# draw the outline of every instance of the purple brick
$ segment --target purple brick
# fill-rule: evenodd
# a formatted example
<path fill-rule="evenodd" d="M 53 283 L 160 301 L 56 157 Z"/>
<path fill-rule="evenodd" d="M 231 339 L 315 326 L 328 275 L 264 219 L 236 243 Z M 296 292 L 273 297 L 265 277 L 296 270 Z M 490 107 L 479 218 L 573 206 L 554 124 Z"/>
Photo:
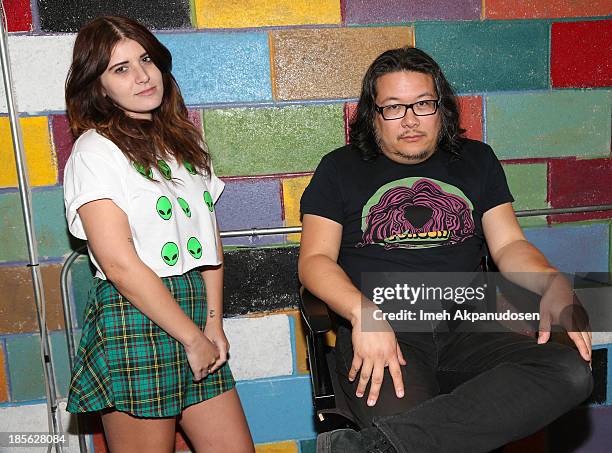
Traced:
<path fill-rule="evenodd" d="M 478 0 L 398 0 L 345 0 L 345 14 L 346 22 L 350 24 L 379 23 L 388 23 L 409 22 L 414 20 L 439 19 L 447 20 L 470 19 L 480 19 L 482 2 Z"/>
<path fill-rule="evenodd" d="M 244 229 L 278 227 L 283 226 L 280 188 L 280 182 L 278 178 L 259 178 L 255 179 L 227 179 L 225 189 L 216 205 L 216 212 L 221 231 Z M 263 245 L 285 243 L 285 235 L 274 235 L 271 236 L 227 238 L 222 241 L 225 246 L 237 245 L 258 246 Z"/>
<path fill-rule="evenodd" d="M 51 115 L 51 126 L 54 145 L 58 163 L 58 180 L 60 184 L 63 184 L 63 179 L 64 169 L 71 152 L 74 141 L 68 122 L 67 115 Z"/>

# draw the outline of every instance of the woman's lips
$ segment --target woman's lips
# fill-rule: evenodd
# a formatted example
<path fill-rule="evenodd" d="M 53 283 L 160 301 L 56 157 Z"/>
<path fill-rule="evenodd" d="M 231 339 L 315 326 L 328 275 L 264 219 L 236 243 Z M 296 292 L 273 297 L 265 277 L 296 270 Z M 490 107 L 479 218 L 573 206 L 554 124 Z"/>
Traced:
<path fill-rule="evenodd" d="M 147 96 L 151 95 L 155 92 L 156 88 L 157 87 L 153 87 L 146 90 L 142 91 L 138 93 L 137 94 L 137 95 L 142 96 Z"/>

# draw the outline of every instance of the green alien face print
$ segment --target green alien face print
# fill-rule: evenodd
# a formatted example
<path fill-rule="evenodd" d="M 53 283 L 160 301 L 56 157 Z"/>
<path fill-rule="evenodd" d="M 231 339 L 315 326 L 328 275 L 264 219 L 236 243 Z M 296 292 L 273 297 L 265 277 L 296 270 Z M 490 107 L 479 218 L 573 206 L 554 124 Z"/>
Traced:
<path fill-rule="evenodd" d="M 165 196 L 161 196 L 157 201 L 156 206 L 156 210 L 160 217 L 165 220 L 169 220 L 172 216 L 172 205 L 169 199 Z"/>
<path fill-rule="evenodd" d="M 192 164 L 188 162 L 184 162 L 184 165 L 187 170 L 190 174 L 195 175 L 197 174 L 197 172 Z"/>
<path fill-rule="evenodd" d="M 170 266 L 174 266 L 177 262 L 179 257 L 179 250 L 177 244 L 173 242 L 167 242 L 162 248 L 161 252 L 161 256 L 163 260 L 166 264 Z"/>
<path fill-rule="evenodd" d="M 193 237 L 192 237 L 188 240 L 187 247 L 189 252 L 193 257 L 197 259 L 201 258 L 202 254 L 202 248 L 201 244 L 197 238 Z"/>
<path fill-rule="evenodd" d="M 205 191 L 203 195 L 204 201 L 208 207 L 209 211 L 212 212 L 214 211 L 214 205 L 213 200 L 211 194 L 207 191 Z"/>
<path fill-rule="evenodd" d="M 172 179 L 172 174 L 171 170 L 169 166 L 165 161 L 161 159 L 157 161 L 157 165 L 160 172 L 165 179 L 170 180 Z"/>
<path fill-rule="evenodd" d="M 153 179 L 153 172 L 151 168 L 146 168 L 142 165 L 134 162 L 133 167 L 143 176 L 148 179 Z"/>
<path fill-rule="evenodd" d="M 179 197 L 178 198 L 178 202 L 186 216 L 190 218 L 191 216 L 191 211 L 189 205 L 183 198 Z"/>

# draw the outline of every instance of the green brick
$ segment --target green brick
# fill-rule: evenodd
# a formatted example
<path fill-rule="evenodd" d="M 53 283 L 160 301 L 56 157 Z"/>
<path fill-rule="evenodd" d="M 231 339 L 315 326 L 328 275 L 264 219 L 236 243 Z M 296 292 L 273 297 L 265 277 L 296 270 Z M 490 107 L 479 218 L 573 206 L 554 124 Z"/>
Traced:
<path fill-rule="evenodd" d="M 513 206 L 515 210 L 527 210 L 547 208 L 547 164 L 505 164 L 504 169 L 510 189 L 515 199 Z M 546 216 L 539 216 L 537 217 L 527 217 L 518 219 L 521 226 L 537 226 L 546 225 Z"/>
<path fill-rule="evenodd" d="M 18 193 L 6 193 L 0 195 L 0 262 L 23 261 L 28 261 L 28 256 L 25 237 L 25 229 L 23 221 L 23 217 L 19 195 Z"/>
<path fill-rule="evenodd" d="M 311 439 L 309 440 L 303 440 L 299 442 L 300 448 L 300 453 L 316 453 L 316 439 Z"/>
<path fill-rule="evenodd" d="M 40 339 L 39 335 L 24 335 L 11 336 L 6 339 L 7 357 L 8 366 L 11 385 L 11 401 L 24 401 L 43 398 L 45 397 L 44 377 L 40 351 Z"/>
<path fill-rule="evenodd" d="M 244 108 L 212 110 L 205 110 L 203 116 L 206 139 L 213 158 L 216 174 L 221 175 L 250 175 L 312 171 L 319 162 L 321 157 L 335 148 L 344 145 L 343 104 L 332 105 L 294 106 L 278 108 Z"/>
<path fill-rule="evenodd" d="M 68 231 L 65 216 L 65 211 L 63 197 L 63 189 L 60 187 L 49 190 L 44 190 L 33 192 L 33 207 L 37 239 L 41 258 L 58 257 L 65 255 L 72 251 L 70 235 Z"/>
<path fill-rule="evenodd" d="M 65 331 L 57 331 L 50 334 L 50 339 L 56 383 L 57 392 L 59 397 L 67 397 L 70 380 L 71 372 L 68 360 L 67 345 Z M 74 347 L 78 349 L 78 342 Z"/>
<path fill-rule="evenodd" d="M 90 268 L 90 262 L 88 257 L 84 256 L 77 259 L 72 265 L 70 270 L 71 276 L 72 297 L 74 304 L 76 319 L 78 326 L 83 326 L 85 307 L 87 303 L 89 291 L 93 283 L 93 276 L 92 271 Z"/>
<path fill-rule="evenodd" d="M 430 54 L 439 64 L 450 82 L 458 92 L 534 89 L 548 88 L 549 84 L 549 25 L 544 21 L 467 21 L 465 22 L 417 22 L 415 32 L 416 46 Z"/>
<path fill-rule="evenodd" d="M 611 112 L 609 91 L 591 91 L 566 90 L 553 92 L 487 96 L 486 103 L 487 141 L 495 150 L 499 159 L 511 159 L 533 157 L 562 157 L 571 156 L 602 157 L 610 155 L 610 122 Z"/>

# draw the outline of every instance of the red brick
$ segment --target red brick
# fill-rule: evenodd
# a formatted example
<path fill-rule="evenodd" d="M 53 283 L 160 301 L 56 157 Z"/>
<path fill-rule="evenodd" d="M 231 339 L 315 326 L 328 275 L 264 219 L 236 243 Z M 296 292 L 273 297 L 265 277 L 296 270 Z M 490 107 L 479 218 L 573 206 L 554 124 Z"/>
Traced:
<path fill-rule="evenodd" d="M 8 382 L 6 368 L 5 352 L 3 343 L 0 343 L 0 402 L 4 402 L 8 401 Z"/>
<path fill-rule="evenodd" d="M 549 164 L 549 178 L 548 197 L 551 207 L 556 208 L 612 204 L 612 158 L 580 160 L 572 158 L 570 159 L 552 159 Z M 593 219 L 603 219 L 612 218 L 612 211 L 569 214 L 551 216 L 552 222 L 563 222 Z"/>
<path fill-rule="evenodd" d="M 52 115 L 50 119 L 52 132 L 53 142 L 57 158 L 58 166 L 58 180 L 60 184 L 63 184 L 63 179 L 64 169 L 71 152 L 74 141 L 68 122 L 67 115 Z"/>
<path fill-rule="evenodd" d="M 601 21 L 566 22 L 552 23 L 551 44 L 551 79 L 553 87 L 600 87 L 612 85 L 612 20 L 603 20 Z"/>
<path fill-rule="evenodd" d="M 7 15 L 8 29 L 9 32 L 24 31 L 32 31 L 32 17 L 30 5 L 30 0 L 2 0 L 3 5 Z"/>
<path fill-rule="evenodd" d="M 574 0 L 487 0 L 484 3 L 484 17 L 487 19 L 521 19 L 544 18 L 579 17 L 605 16 L 612 13 L 612 8 L 609 0 L 584 0 L 580 1 Z"/>

